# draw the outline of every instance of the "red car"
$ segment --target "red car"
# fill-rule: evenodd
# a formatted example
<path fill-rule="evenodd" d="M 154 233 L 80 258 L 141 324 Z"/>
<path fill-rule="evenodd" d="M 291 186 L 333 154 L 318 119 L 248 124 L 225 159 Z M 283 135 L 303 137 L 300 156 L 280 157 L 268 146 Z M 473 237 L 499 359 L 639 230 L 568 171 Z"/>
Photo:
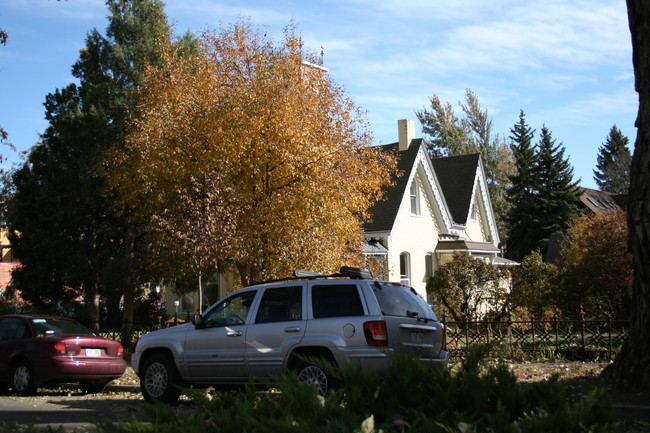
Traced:
<path fill-rule="evenodd" d="M 94 335 L 90 330 L 74 320 L 62 317 L 43 315 L 14 314 L 0 317 L 0 386 L 9 384 L 18 395 L 28 395 L 34 393 L 38 386 L 51 383 L 79 382 L 82 390 L 88 392 L 99 392 L 112 380 L 122 376 L 126 368 L 126 363 L 123 357 L 123 347 L 119 342 Z"/>

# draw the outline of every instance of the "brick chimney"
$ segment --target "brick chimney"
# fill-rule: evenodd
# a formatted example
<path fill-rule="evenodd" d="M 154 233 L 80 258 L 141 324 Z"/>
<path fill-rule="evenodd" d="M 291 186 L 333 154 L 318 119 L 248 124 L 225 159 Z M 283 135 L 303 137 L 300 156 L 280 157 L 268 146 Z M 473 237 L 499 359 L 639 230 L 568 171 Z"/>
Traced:
<path fill-rule="evenodd" d="M 411 142 L 415 137 L 415 131 L 414 120 L 408 119 L 402 119 L 398 121 L 398 125 L 399 143 L 398 150 L 401 152 L 407 150 Z"/>

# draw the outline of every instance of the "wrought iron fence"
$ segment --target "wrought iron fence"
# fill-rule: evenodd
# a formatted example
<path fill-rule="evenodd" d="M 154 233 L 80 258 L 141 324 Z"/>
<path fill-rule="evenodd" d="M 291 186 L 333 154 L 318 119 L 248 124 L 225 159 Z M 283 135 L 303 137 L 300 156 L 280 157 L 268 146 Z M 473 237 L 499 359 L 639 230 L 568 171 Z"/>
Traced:
<path fill-rule="evenodd" d="M 461 357 L 470 349 L 482 346 L 493 356 L 500 355 L 513 359 L 559 358 L 573 360 L 612 359 L 619 350 L 628 334 L 629 322 L 625 320 L 613 320 L 609 318 L 601 320 L 586 320 L 583 313 L 580 320 L 561 320 L 556 316 L 550 320 L 510 320 L 480 320 L 448 321 L 444 314 L 441 318 L 446 328 L 446 339 L 447 349 L 452 357 Z"/>
<path fill-rule="evenodd" d="M 611 359 L 621 347 L 628 333 L 629 321 L 608 319 L 598 320 L 586 320 L 583 313 L 580 320 L 563 320 L 556 317 L 550 320 L 510 320 L 477 320 L 449 321 L 443 312 L 441 322 L 445 324 L 447 349 L 452 357 L 459 358 L 473 348 L 481 346 L 492 356 L 503 356 L 513 359 L 559 358 L 576 360 Z M 139 337 L 147 332 L 189 322 L 192 316 L 188 313 L 162 316 L 151 318 L 144 322 L 136 322 L 112 328 L 101 327 L 98 334 L 122 342 L 127 352 L 132 351 Z"/>

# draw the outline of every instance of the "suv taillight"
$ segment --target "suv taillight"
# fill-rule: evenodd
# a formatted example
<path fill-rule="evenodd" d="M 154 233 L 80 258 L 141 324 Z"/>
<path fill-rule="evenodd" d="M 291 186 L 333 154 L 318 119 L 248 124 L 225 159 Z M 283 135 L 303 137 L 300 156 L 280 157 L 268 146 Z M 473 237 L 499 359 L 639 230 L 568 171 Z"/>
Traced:
<path fill-rule="evenodd" d="M 370 322 L 365 322 L 363 326 L 365 335 L 367 342 L 370 346 L 388 346 L 387 330 L 386 321 L 368 321 Z"/>

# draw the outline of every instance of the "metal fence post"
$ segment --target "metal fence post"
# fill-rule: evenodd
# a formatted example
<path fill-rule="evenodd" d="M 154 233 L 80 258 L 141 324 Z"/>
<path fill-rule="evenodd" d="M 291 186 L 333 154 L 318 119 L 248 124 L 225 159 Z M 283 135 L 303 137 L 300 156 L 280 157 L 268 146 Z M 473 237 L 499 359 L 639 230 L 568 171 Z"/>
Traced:
<path fill-rule="evenodd" d="M 581 333 L 581 342 L 583 356 L 586 352 L 585 331 L 585 314 L 586 314 L 583 309 L 582 304 L 580 307 L 580 313 Z"/>
<path fill-rule="evenodd" d="M 536 353 L 536 341 L 535 336 L 536 338 L 535 316 L 531 314 L 531 320 L 532 340 L 532 351 L 534 357 Z"/>
<path fill-rule="evenodd" d="M 556 311 L 553 316 L 555 343 L 555 351 L 558 351 L 559 347 L 559 329 L 558 316 Z"/>
<path fill-rule="evenodd" d="M 485 326 L 486 345 L 489 351 L 490 337 L 490 324 L 487 314 L 484 318 Z"/>
<path fill-rule="evenodd" d="M 508 315 L 507 338 L 508 346 L 508 350 L 510 354 L 511 358 L 513 355 L 512 334 L 512 323 L 513 325 L 512 318 L 512 314 L 509 310 Z"/>
<path fill-rule="evenodd" d="M 612 353 L 612 317 L 610 312 L 609 312 L 605 315 L 607 315 L 608 335 L 608 353 Z"/>

